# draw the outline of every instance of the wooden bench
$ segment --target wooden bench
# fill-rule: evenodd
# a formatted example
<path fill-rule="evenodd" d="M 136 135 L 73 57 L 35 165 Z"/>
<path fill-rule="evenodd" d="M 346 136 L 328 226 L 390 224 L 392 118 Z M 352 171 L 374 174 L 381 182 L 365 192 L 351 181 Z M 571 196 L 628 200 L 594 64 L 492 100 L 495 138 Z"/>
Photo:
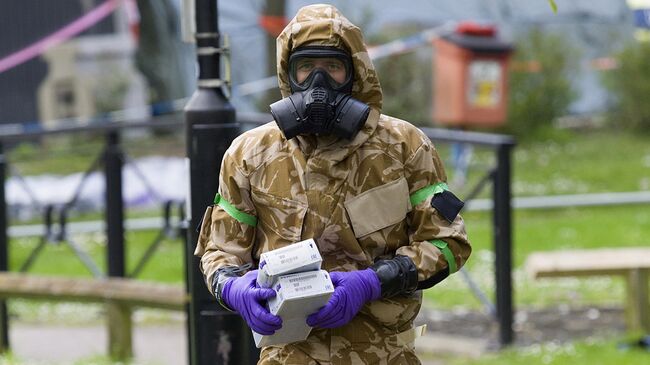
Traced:
<path fill-rule="evenodd" d="M 0 298 L 22 298 L 46 300 L 106 303 L 107 320 L 109 343 L 108 355 L 117 360 L 129 360 L 132 356 L 132 329 L 131 314 L 134 307 L 143 307 L 173 310 L 184 310 L 188 300 L 188 296 L 182 286 L 162 284 L 130 279 L 116 278 L 99 279 L 56 277 L 46 277 L 6 272 L 0 272 Z"/>
<path fill-rule="evenodd" d="M 548 252 L 538 252 L 530 255 L 525 264 L 526 271 L 534 278 L 553 277 L 588 276 L 623 276 L 626 280 L 626 304 L 625 309 L 627 328 L 632 331 L 650 331 L 650 306 L 648 296 L 648 280 L 650 272 L 650 248 L 617 248 L 611 249 L 567 250 Z"/>

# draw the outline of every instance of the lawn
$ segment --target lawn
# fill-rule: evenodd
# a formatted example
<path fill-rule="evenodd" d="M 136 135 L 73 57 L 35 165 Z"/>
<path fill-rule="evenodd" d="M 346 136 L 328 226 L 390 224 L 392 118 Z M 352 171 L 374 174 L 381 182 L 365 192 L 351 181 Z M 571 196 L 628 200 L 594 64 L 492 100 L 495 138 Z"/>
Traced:
<path fill-rule="evenodd" d="M 514 196 L 532 196 L 635 191 L 650 190 L 650 137 L 631 133 L 608 131 L 593 131 L 588 133 L 578 133 L 562 132 L 562 137 L 553 140 L 528 142 L 515 148 L 513 155 L 513 180 L 512 187 Z M 494 166 L 494 153 L 485 148 L 475 148 L 470 163 L 467 186 L 460 189 L 461 195 L 483 176 L 487 168 Z M 437 147 L 446 164 L 450 181 L 454 181 L 453 165 L 450 159 L 450 149 L 448 144 L 436 143 Z M 490 196 L 487 188 L 482 197 Z"/>
<path fill-rule="evenodd" d="M 25 362 L 18 358 L 17 358 L 10 355 L 6 356 L 0 356 L 0 365 L 125 365 L 121 362 L 114 362 L 106 357 L 102 356 L 94 356 L 87 358 L 78 359 L 78 360 L 71 363 L 67 362 L 60 362 L 54 363 L 46 362 Z M 128 365 L 161 365 L 158 363 L 149 363 L 129 362 Z"/>
<path fill-rule="evenodd" d="M 515 153 L 514 182 L 514 193 L 519 196 L 616 192 L 650 190 L 650 136 L 610 131 L 598 131 L 584 134 L 575 134 L 557 141 L 531 143 L 517 148 Z"/>
<path fill-rule="evenodd" d="M 533 251 L 585 248 L 636 246 L 650 246 L 650 209 L 644 205 L 617 206 L 515 211 L 513 215 L 513 250 L 515 307 L 545 307 L 566 304 L 574 306 L 607 305 L 620 306 L 624 301 L 623 280 L 608 278 L 531 280 L 524 274 L 522 266 L 527 256 Z M 515 196 L 522 196 L 650 190 L 650 144 L 647 137 L 622 133 L 595 132 L 587 134 L 578 134 L 552 141 L 529 143 L 515 148 L 513 170 L 513 192 Z M 446 364 L 578 364 L 638 364 L 650 355 L 636 351 L 620 351 L 616 345 L 624 339 L 606 339 L 566 344 L 544 344 L 534 347 L 509 350 L 472 360 L 445 359 Z M 464 216 L 474 252 L 466 268 L 479 287 L 491 297 L 494 289 L 491 216 L 489 212 L 465 212 Z M 165 240 L 142 273 L 141 279 L 183 284 L 183 247 L 180 240 Z M 473 296 L 460 275 L 457 274 L 425 293 L 425 305 L 443 309 L 458 307 L 480 310 L 481 304 Z M 83 276 L 90 275 L 65 244 L 47 246 L 30 271 L 36 274 Z M 67 310 L 71 317 L 79 318 L 79 308 L 25 301 L 12 301 L 10 307 L 12 314 L 22 319 L 55 320 L 65 319 Z M 131 269 L 158 232 L 141 231 L 127 233 L 127 266 Z M 87 234 L 74 237 L 103 269 L 105 265 L 105 245 L 103 234 Z M 36 238 L 11 239 L 10 264 L 14 271 L 38 242 Z M 488 150 L 476 149 L 469 172 L 469 185 L 479 179 L 487 167 L 493 163 L 493 156 Z M 448 145 L 440 144 L 439 149 L 444 159 L 448 161 L 449 151 Z M 96 320 L 97 307 L 88 306 L 88 320 Z M 41 167 L 33 166 L 24 170 L 37 172 Z M 0 360 L 0 364 L 14 364 L 8 360 Z M 459 189 L 461 197 L 469 188 Z M 488 188 L 481 197 L 490 197 Z M 449 168 L 450 178 L 454 176 L 453 169 Z"/>
<path fill-rule="evenodd" d="M 650 352 L 636 347 L 628 347 L 627 344 L 633 340 L 624 338 L 615 340 L 592 339 L 564 344 L 548 343 L 519 348 L 515 348 L 483 356 L 477 359 L 452 357 L 444 359 L 444 363 L 448 365 L 533 365 L 537 364 L 552 365 L 582 364 L 597 365 L 638 365 L 647 363 L 650 359 Z"/>
<path fill-rule="evenodd" d="M 155 253 L 144 267 L 138 278 L 143 280 L 158 281 L 179 284 L 183 282 L 183 242 L 179 239 L 164 239 L 158 247 Z M 76 256 L 70 247 L 65 242 L 48 244 L 35 261 L 28 272 L 39 275 L 84 276 L 91 276 L 91 274 Z M 127 257 L 127 272 L 132 272 L 145 251 L 153 242 L 159 232 L 149 231 L 128 231 L 126 237 Z M 103 233 L 94 234 L 79 234 L 73 236 L 73 241 L 76 243 L 90 255 L 100 269 L 105 272 L 106 262 L 105 251 L 106 253 L 105 240 Z M 11 239 L 10 270 L 17 270 L 38 243 L 39 238 L 31 238 Z"/>
<path fill-rule="evenodd" d="M 579 303 L 619 303 L 623 294 L 622 283 L 615 279 L 568 279 L 531 281 L 522 274 L 521 265 L 532 251 L 577 248 L 588 248 L 649 245 L 650 232 L 650 210 L 642 204 L 621 206 L 534 210 L 520 210 L 513 213 L 513 259 L 515 267 L 515 292 L 517 305 L 548 305 L 559 301 L 579 298 Z M 650 144 L 647 137 L 629 133 L 612 133 L 608 131 L 598 131 L 585 134 L 560 134 L 561 138 L 542 142 L 529 142 L 516 148 L 513 157 L 513 195 L 518 196 L 648 190 L 650 183 Z M 467 266 L 469 272 L 486 292 L 491 293 L 493 288 L 491 215 L 487 212 L 465 212 L 464 216 L 474 249 L 474 253 Z M 180 284 L 182 280 L 183 251 L 181 242 L 165 240 L 139 278 Z M 32 273 L 81 276 L 90 274 L 73 254 L 67 245 L 49 245 L 33 266 Z M 429 304 L 446 308 L 457 306 L 477 307 L 479 303 L 470 296 L 466 285 L 457 274 L 426 294 Z M 128 251 L 127 266 L 131 269 L 158 232 L 142 231 L 127 233 Z M 91 234 L 73 238 L 88 251 L 102 269 L 105 265 L 103 234 Z M 468 186 L 480 178 L 488 166 L 493 164 L 493 155 L 489 150 L 476 148 L 470 164 Z M 12 239 L 10 254 L 10 266 L 15 270 L 38 242 L 36 238 Z M 33 146 L 19 149 L 14 153 L 20 165 L 36 164 L 24 169 L 33 172 L 41 171 L 43 161 L 30 162 L 34 153 Z M 62 145 L 53 144 L 43 147 L 57 152 L 48 154 L 55 161 L 62 152 Z M 445 161 L 449 161 L 449 144 L 438 144 L 439 151 Z M 78 146 L 86 151 L 97 150 L 92 143 L 86 142 Z M 163 137 L 162 142 L 168 150 L 173 137 Z M 449 176 L 453 181 L 454 173 L 451 163 L 447 162 Z M 128 212 L 128 216 L 143 216 L 142 212 Z M 128 142 L 126 147 L 139 146 L 139 143 Z M 78 219 L 98 219 L 90 215 Z M 470 188 L 459 188 L 461 195 Z M 142 149 L 135 149 L 135 154 L 142 154 Z M 489 188 L 482 194 L 489 197 Z M 52 166 L 63 165 L 60 161 Z M 609 295 L 601 295 L 605 290 Z M 555 290 L 542 290 L 551 287 Z"/>
<path fill-rule="evenodd" d="M 629 246 L 648 246 L 650 242 L 650 210 L 642 205 L 606 207 L 587 207 L 566 209 L 536 210 L 524 210 L 516 211 L 513 217 L 513 241 L 514 285 L 515 301 L 517 306 L 540 306 L 567 303 L 574 305 L 597 304 L 610 304 L 619 305 L 624 302 L 623 281 L 617 278 L 549 279 L 533 281 L 524 274 L 522 266 L 526 258 L 532 251 Z M 494 287 L 491 215 L 483 212 L 470 212 L 465 215 L 468 233 L 473 245 L 474 252 L 467 265 L 469 273 L 482 289 L 491 294 Z M 462 306 L 476 309 L 481 304 L 472 297 L 466 284 L 459 275 L 454 275 L 437 287 L 426 292 L 425 296 L 432 305 L 446 307 Z"/>
<path fill-rule="evenodd" d="M 522 265 L 529 254 L 535 251 L 583 248 L 650 246 L 650 209 L 645 205 L 621 205 L 604 207 L 589 207 L 514 211 L 513 216 L 513 239 L 514 289 L 516 305 L 541 306 L 568 302 L 574 304 L 621 304 L 623 299 L 623 281 L 615 278 L 563 279 L 552 279 L 532 281 L 523 274 Z M 576 134 L 562 133 L 560 138 L 551 141 L 527 143 L 516 148 L 513 155 L 513 196 L 522 196 L 574 194 L 650 190 L 650 144 L 647 137 L 621 132 L 596 131 L 589 133 Z M 464 216 L 474 252 L 467 265 L 470 274 L 483 290 L 489 294 L 493 292 L 492 218 L 490 212 L 464 212 Z M 480 304 L 471 295 L 464 281 L 457 274 L 424 295 L 431 305 L 444 307 L 461 306 L 477 309 Z M 484 175 L 486 167 L 494 164 L 493 152 L 483 149 L 475 149 L 470 166 L 467 185 L 471 186 Z M 445 161 L 449 161 L 449 147 L 441 143 L 439 150 Z M 453 182 L 454 172 L 451 163 L 447 162 L 450 178 Z M 458 188 L 461 197 L 470 188 Z M 481 196 L 489 197 L 490 189 L 485 189 Z"/>

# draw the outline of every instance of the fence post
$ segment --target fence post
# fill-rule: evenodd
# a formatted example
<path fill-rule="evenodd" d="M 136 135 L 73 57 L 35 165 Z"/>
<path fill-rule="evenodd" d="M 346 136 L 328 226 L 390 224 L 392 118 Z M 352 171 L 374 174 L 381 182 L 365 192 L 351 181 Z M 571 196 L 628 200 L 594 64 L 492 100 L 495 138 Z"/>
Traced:
<path fill-rule="evenodd" d="M 493 188 L 493 197 L 494 201 L 493 212 L 495 256 L 495 270 L 497 314 L 499 325 L 499 342 L 502 347 L 510 344 L 515 340 L 512 326 L 513 322 L 512 283 L 511 269 L 512 265 L 512 237 L 511 214 L 511 152 L 515 142 L 510 144 L 506 143 L 498 145 L 496 152 L 497 156 L 497 165 L 495 173 Z"/>
<path fill-rule="evenodd" d="M 125 277 L 124 220 L 124 213 L 122 177 L 122 170 L 124 158 L 120 145 L 120 136 L 118 130 L 109 130 L 106 136 L 106 147 L 104 159 L 106 186 L 106 206 L 107 254 L 107 273 L 109 277 Z M 124 361 L 132 357 L 131 320 L 131 308 L 111 301 L 106 303 L 107 308 L 106 315 L 108 330 L 108 346 L 110 357 L 116 360 Z"/>
<path fill-rule="evenodd" d="M 122 187 L 122 176 L 123 154 L 120 147 L 119 131 L 115 130 L 110 130 L 107 135 L 105 156 L 106 202 L 106 224 L 108 244 L 107 247 L 107 266 L 108 276 L 113 277 L 125 277 L 124 229 L 123 223 L 124 217 L 124 213 Z"/>
<path fill-rule="evenodd" d="M 220 75 L 220 58 L 222 50 L 219 43 L 217 0 L 195 0 L 196 37 L 198 73 L 198 88 L 185 106 L 186 140 L 190 182 L 187 211 L 189 225 L 185 251 L 187 289 L 191 299 L 187 309 L 190 365 L 211 365 L 250 364 L 258 361 L 254 357 L 257 352 L 251 341 L 252 337 L 248 328 L 239 316 L 222 308 L 211 295 L 206 286 L 199 268 L 199 259 L 193 255 L 198 238 L 197 228 L 207 206 L 212 204 L 219 182 L 219 174 L 222 157 L 232 141 L 239 133 L 239 126 L 236 122 L 235 110 L 226 97 L 222 89 L 225 84 Z"/>
<path fill-rule="evenodd" d="M 6 157 L 2 143 L 0 140 L 0 271 L 9 271 L 8 263 L 9 261 L 9 251 L 7 229 L 8 231 L 7 218 L 7 209 L 5 189 L 6 171 Z M 0 299 L 0 354 L 8 351 L 10 348 L 8 332 L 9 325 L 7 311 L 7 303 L 5 299 Z"/>

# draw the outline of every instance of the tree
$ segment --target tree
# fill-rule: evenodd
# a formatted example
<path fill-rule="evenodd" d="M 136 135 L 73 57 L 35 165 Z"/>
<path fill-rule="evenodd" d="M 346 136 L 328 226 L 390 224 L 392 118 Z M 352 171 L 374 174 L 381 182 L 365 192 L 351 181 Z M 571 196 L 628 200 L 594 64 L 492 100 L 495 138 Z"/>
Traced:
<path fill-rule="evenodd" d="M 641 132 L 650 133 L 650 104 L 645 102 L 650 94 L 650 51 L 650 43 L 631 43 L 626 46 L 615 56 L 618 67 L 603 74 L 603 81 L 606 88 L 610 91 L 611 105 L 609 118 L 617 127 L 622 126 Z"/>
<path fill-rule="evenodd" d="M 411 122 L 418 125 L 428 124 L 431 120 L 431 106 L 432 100 L 431 95 L 432 81 L 431 52 L 430 48 L 426 47 L 419 50 L 394 55 L 374 61 L 382 88 L 383 96 L 383 103 L 382 112 Z M 381 44 L 402 36 L 416 33 L 423 30 L 415 25 L 386 28 L 380 33 L 369 37 L 369 44 Z"/>
<path fill-rule="evenodd" d="M 510 74 L 509 85 L 510 92 L 509 99 L 507 132 L 514 134 L 521 138 L 533 136 L 552 127 L 554 119 L 567 113 L 569 106 L 578 98 L 570 78 L 578 72 L 579 53 L 566 37 L 560 35 L 543 33 L 540 29 L 534 29 L 516 42 L 516 50 L 513 69 Z"/>

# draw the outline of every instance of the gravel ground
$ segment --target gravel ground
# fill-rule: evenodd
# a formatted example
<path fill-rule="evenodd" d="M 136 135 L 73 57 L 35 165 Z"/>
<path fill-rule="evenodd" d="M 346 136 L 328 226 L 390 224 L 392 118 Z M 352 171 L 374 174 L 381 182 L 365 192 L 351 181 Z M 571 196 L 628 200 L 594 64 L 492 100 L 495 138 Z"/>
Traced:
<path fill-rule="evenodd" d="M 619 308 L 571 308 L 567 306 L 556 307 L 537 310 L 520 309 L 516 312 L 514 325 L 515 345 L 524 346 L 546 342 L 556 342 L 560 343 L 582 339 L 592 336 L 604 336 L 625 333 L 624 312 Z M 463 311 L 447 312 L 424 308 L 418 318 L 418 322 L 427 324 L 427 333 L 448 334 L 452 336 L 486 340 L 488 344 L 488 349 L 498 349 L 498 323 L 490 316 L 479 312 Z"/>
<path fill-rule="evenodd" d="M 43 325 L 13 321 L 10 328 L 10 340 L 12 351 L 16 358 L 26 361 L 30 364 L 47 364 L 68 365 L 76 360 L 106 354 L 107 344 L 107 335 L 105 327 L 100 325 L 78 325 L 74 326 L 54 325 Z M 187 364 L 187 348 L 185 326 L 182 322 L 174 323 L 150 325 L 134 325 L 133 340 L 136 365 L 180 365 Z"/>
<path fill-rule="evenodd" d="M 498 349 L 498 323 L 484 313 L 458 310 L 450 312 L 424 308 L 418 317 L 417 324 L 427 324 L 427 334 L 416 342 L 416 347 L 422 357 L 424 365 L 444 365 L 444 360 L 436 360 L 438 354 L 444 352 L 469 357 L 477 357 L 484 353 Z M 621 334 L 625 331 L 623 310 L 616 308 L 573 308 L 561 306 L 542 310 L 531 310 L 519 309 L 515 317 L 515 346 L 524 346 L 546 342 L 563 342 L 582 339 L 592 336 Z M 78 325 L 26 323 L 15 319 L 10 325 L 10 337 L 14 354 L 20 359 L 49 364 L 69 364 L 74 360 L 106 353 L 107 335 L 103 325 Z M 146 365 L 187 365 L 187 348 L 185 326 L 183 319 L 175 318 L 166 323 L 144 324 L 134 324 L 134 349 L 136 363 Z"/>

